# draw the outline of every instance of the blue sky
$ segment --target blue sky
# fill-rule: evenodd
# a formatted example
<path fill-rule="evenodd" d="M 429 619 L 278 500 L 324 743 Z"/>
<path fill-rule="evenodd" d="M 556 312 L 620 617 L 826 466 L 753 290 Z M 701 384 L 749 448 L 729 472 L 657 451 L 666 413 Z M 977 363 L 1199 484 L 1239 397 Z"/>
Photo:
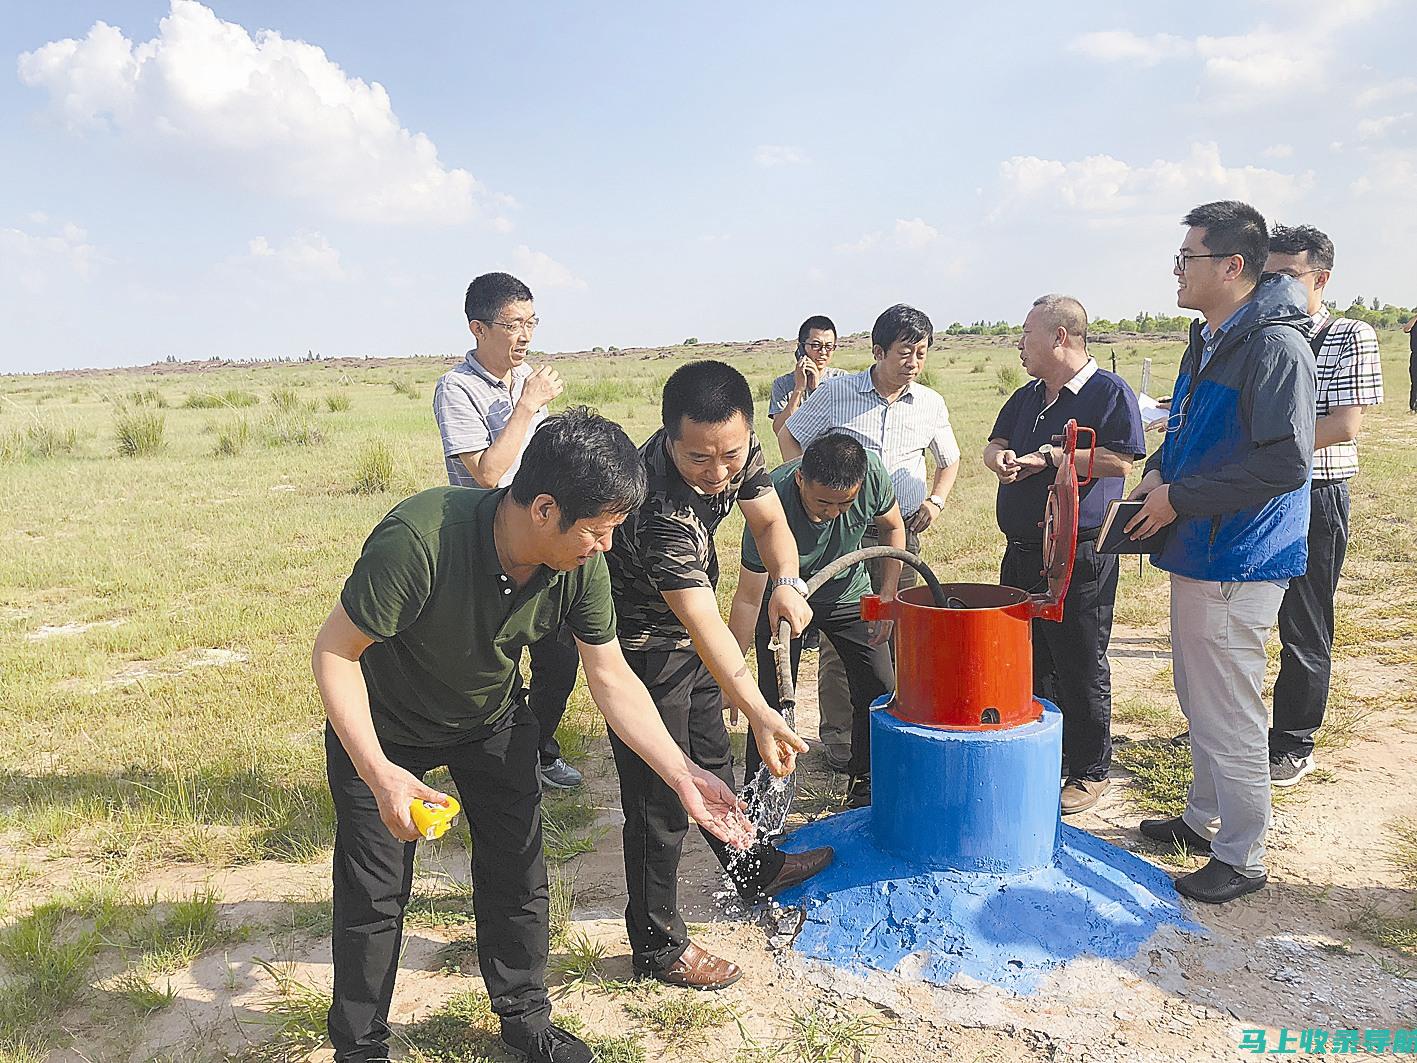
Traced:
<path fill-rule="evenodd" d="M 1402 0 L 1260 0 L 1182 5 L 994 3 L 569 4 L 175 2 L 10 5 L 0 35 L 11 63 L 0 98 L 0 372 L 142 363 L 167 357 L 450 353 L 468 346 L 461 294 L 476 273 L 507 268 L 532 284 L 543 324 L 535 346 L 552 350 L 788 335 L 807 314 L 826 312 L 852 332 L 897 300 L 918 304 L 938 322 L 1021 317 L 1036 294 L 1067 290 L 1101 317 L 1174 306 L 1169 264 L 1185 209 L 1212 198 L 1247 198 L 1273 221 L 1316 224 L 1333 235 L 1339 256 L 1330 294 L 1417 303 L 1417 6 Z"/>

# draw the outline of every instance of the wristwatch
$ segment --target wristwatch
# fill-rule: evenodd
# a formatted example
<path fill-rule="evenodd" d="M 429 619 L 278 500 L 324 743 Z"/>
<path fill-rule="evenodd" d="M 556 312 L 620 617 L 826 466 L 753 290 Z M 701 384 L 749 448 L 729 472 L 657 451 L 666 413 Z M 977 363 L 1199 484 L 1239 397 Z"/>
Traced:
<path fill-rule="evenodd" d="M 1038 453 L 1044 457 L 1047 464 L 1051 467 L 1054 465 L 1053 456 L 1056 448 L 1051 444 L 1045 444 L 1038 448 Z"/>
<path fill-rule="evenodd" d="M 785 586 L 790 587 L 798 592 L 805 598 L 809 597 L 809 591 L 807 583 L 799 577 L 782 577 L 774 580 L 773 583 L 774 588 Z"/>
<path fill-rule="evenodd" d="M 946 500 L 941 496 L 931 494 L 926 500 L 933 504 L 938 509 L 942 511 Z"/>

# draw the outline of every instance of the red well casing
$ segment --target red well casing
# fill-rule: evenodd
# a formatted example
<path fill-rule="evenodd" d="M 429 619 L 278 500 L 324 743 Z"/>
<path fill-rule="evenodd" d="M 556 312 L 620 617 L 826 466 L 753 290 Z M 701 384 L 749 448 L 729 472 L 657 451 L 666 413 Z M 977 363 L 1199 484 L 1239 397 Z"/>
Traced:
<path fill-rule="evenodd" d="M 1039 577 L 1047 578 L 1048 592 L 1036 596 L 1017 588 L 989 584 L 957 583 L 941 585 L 950 607 L 938 608 L 928 587 L 911 588 L 891 602 L 869 594 L 860 600 L 863 620 L 894 620 L 897 655 L 897 691 L 889 711 L 906 722 L 951 729 L 988 730 L 1015 727 L 1041 718 L 1041 707 L 1033 698 L 1031 627 L 1033 619 L 1060 620 L 1075 555 L 1078 526 L 1078 478 L 1073 458 L 1080 429 L 1070 420 L 1061 439 L 1065 455 L 1050 491 L 1044 522 L 1044 568 Z"/>

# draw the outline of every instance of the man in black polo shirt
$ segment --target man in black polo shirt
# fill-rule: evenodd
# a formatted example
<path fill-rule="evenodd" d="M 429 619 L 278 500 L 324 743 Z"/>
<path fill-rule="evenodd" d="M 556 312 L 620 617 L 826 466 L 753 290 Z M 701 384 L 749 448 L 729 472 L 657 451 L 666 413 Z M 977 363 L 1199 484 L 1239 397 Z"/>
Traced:
<path fill-rule="evenodd" d="M 798 636 L 813 617 L 799 573 L 797 547 L 753 432 L 753 390 L 739 371 L 720 361 L 699 361 L 680 366 L 665 383 L 661 427 L 640 449 L 650 488 L 645 502 L 616 530 L 608 558 L 622 644 L 631 667 L 643 679 L 671 735 L 693 761 L 731 786 L 734 780 L 729 741 L 723 718 L 724 698 L 747 715 L 764 762 L 778 777 L 787 774 L 806 745 L 763 697 L 719 608 L 716 593 L 719 569 L 713 534 L 736 503 L 774 581 L 766 607 L 774 627 L 784 618 Z M 677 904 L 678 866 L 689 822 L 678 802 L 634 748 L 610 735 L 620 781 L 628 899 L 626 921 L 636 975 L 701 990 L 722 989 L 741 978 L 741 968 L 691 943 Z M 706 839 L 744 899 L 754 903 L 784 890 L 826 867 L 833 855 L 830 847 L 791 855 L 760 842 L 745 854 L 733 854 L 709 832 Z"/>
<path fill-rule="evenodd" d="M 688 760 L 664 728 L 643 684 L 629 670 L 615 637 L 615 617 L 604 553 L 615 529 L 645 496 L 645 475 L 634 445 L 618 426 L 579 407 L 550 420 L 533 436 L 510 487 L 493 490 L 447 487 L 427 490 L 400 503 L 375 527 L 316 640 L 312 664 L 328 717 L 325 744 L 337 825 L 333 865 L 333 996 L 327 1027 L 339 1063 L 387 1060 L 388 1020 L 419 833 L 409 815 L 414 800 L 446 804 L 446 798 L 420 781 L 435 766 L 449 767 L 473 838 L 472 878 L 479 964 L 506 1043 L 536 1063 L 589 1063 L 592 1054 L 578 1038 L 552 1024 L 544 976 L 548 950 L 548 879 L 543 855 L 537 751 L 541 729 L 526 703 L 517 664 L 524 648 L 566 623 L 575 636 L 590 691 L 619 741 L 637 753 L 700 826 L 731 845 L 750 845 L 751 833 L 732 788 Z"/>
<path fill-rule="evenodd" d="M 1096 553 L 1094 540 L 1109 502 L 1122 497 L 1123 483 L 1135 459 L 1146 455 L 1137 397 L 1119 376 L 1100 369 L 1086 351 L 1087 316 L 1080 302 L 1068 296 L 1051 295 L 1035 300 L 1018 343 L 1023 367 L 1034 380 L 1011 395 L 999 413 L 983 455 L 984 464 L 999 478 L 996 518 L 1008 541 L 1001 567 L 1001 583 L 1031 591 L 1041 590 L 1043 563 L 1041 527 L 1050 483 L 1063 451 L 1050 443 L 1070 419 L 1096 432 L 1096 450 L 1078 449 L 1075 464 L 1085 473 L 1091 459 L 1094 480 L 1081 488 L 1076 560 L 1061 622 L 1033 621 L 1034 692 L 1058 704 L 1064 719 L 1063 757 L 1068 771 L 1061 795 L 1062 812 L 1069 815 L 1092 807 L 1109 786 L 1111 696 L 1108 651 L 1118 576 L 1118 556 Z"/>

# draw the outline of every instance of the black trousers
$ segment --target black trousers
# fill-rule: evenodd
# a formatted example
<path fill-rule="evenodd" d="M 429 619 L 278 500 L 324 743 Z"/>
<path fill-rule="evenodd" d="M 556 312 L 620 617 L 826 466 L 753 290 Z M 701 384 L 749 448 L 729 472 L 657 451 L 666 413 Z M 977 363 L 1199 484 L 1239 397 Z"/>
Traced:
<path fill-rule="evenodd" d="M 550 1007 L 544 979 L 548 953 L 548 877 L 543 855 L 540 792 L 536 768 L 538 727 L 529 712 L 519 709 L 511 722 L 480 739 L 456 746 L 428 749 L 383 745 L 389 759 L 419 777 L 437 766 L 449 767 L 473 840 L 471 872 L 480 969 L 503 1029 L 516 1028 L 530 1037 L 549 1023 Z M 388 1019 L 402 941 L 403 915 L 410 896 L 416 844 L 395 840 L 381 821 L 372 792 L 360 778 L 334 731 L 327 726 L 325 740 L 328 778 L 337 815 L 333 863 L 333 998 L 327 1028 L 338 1062 L 387 1059 Z"/>
<path fill-rule="evenodd" d="M 1417 412 L 1417 346 L 1411 349 L 1409 364 L 1410 390 L 1409 399 L 1409 412 Z M 1417 331 L 1416 326 L 1413 331 Z"/>
<path fill-rule="evenodd" d="M 530 672 L 528 702 L 540 728 L 539 760 L 544 766 L 560 758 L 561 750 L 554 734 L 566 710 L 568 700 L 575 686 L 579 664 L 579 656 L 572 634 L 564 624 L 558 631 L 529 646 Z"/>
<path fill-rule="evenodd" d="M 610 741 L 618 773 L 624 815 L 623 844 L 628 896 L 626 923 L 635 973 L 643 975 L 662 971 L 679 959 L 690 939 L 677 905 L 678 868 L 690 820 L 673 790 L 611 730 Z M 631 668 L 643 680 L 671 736 L 692 761 L 733 787 L 734 779 L 720 688 L 693 649 L 662 651 L 624 651 Z M 741 895 L 752 901 L 761 898 L 761 890 L 777 876 L 785 859 L 781 852 L 761 842 L 746 853 L 737 853 L 707 832 L 701 832 Z"/>
<path fill-rule="evenodd" d="M 1334 599 L 1346 553 L 1349 534 L 1350 499 L 1347 481 L 1318 481 L 1310 488 L 1311 512 L 1308 534 L 1308 568 L 1302 576 L 1291 578 L 1280 608 L 1278 623 L 1281 640 L 1280 669 L 1273 688 L 1273 724 L 1269 733 L 1270 756 L 1275 758 L 1287 754 L 1301 759 L 1313 753 L 1315 734 L 1322 724 L 1330 687 L 1334 625 Z"/>
<path fill-rule="evenodd" d="M 1057 704 L 1063 716 L 1063 752 L 1071 778 L 1098 780 L 1108 778 L 1112 756 L 1110 727 L 1112 702 L 1110 665 L 1107 658 L 1119 572 L 1117 555 L 1097 553 L 1094 540 L 1079 536 L 1073 572 L 1060 622 L 1038 619 L 1032 620 L 1033 693 Z M 1009 542 L 1001 567 L 1001 583 L 1033 592 L 1042 590 L 1043 548 Z"/>
<path fill-rule="evenodd" d="M 870 704 L 895 688 L 895 677 L 889 641 L 876 646 L 870 645 L 870 624 L 860 618 L 859 600 L 814 610 L 812 627 L 820 630 L 835 651 L 845 671 L 852 707 L 851 752 L 847 771 L 852 777 L 870 774 Z M 780 709 L 775 655 L 769 648 L 771 637 L 766 598 L 760 608 L 755 638 L 759 689 L 770 706 Z M 750 727 L 745 758 L 745 785 L 754 777 L 762 761 Z M 790 648 L 792 674 L 795 685 L 802 649 L 802 638 L 793 639 Z"/>

